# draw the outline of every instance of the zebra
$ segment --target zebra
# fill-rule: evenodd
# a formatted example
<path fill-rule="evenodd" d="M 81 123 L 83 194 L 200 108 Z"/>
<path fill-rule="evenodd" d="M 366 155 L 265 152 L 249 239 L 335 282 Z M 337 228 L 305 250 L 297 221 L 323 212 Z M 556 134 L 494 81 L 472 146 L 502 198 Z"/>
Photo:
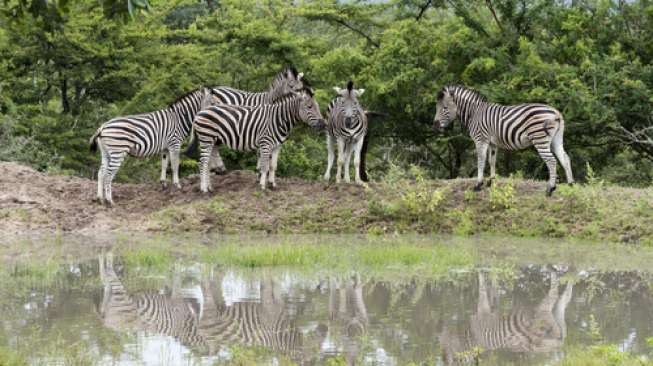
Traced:
<path fill-rule="evenodd" d="M 318 103 L 314 100 L 313 91 L 309 87 L 300 92 L 284 98 L 276 104 L 266 104 L 256 107 L 251 107 L 220 105 L 212 106 L 198 113 L 193 123 L 193 129 L 200 148 L 200 175 L 201 181 L 200 188 L 205 194 L 211 190 L 208 174 L 208 160 L 217 141 L 235 150 L 244 151 L 258 150 L 259 154 L 258 164 L 260 175 L 260 185 L 262 189 L 266 189 L 269 173 L 269 181 L 274 189 L 276 187 L 275 174 L 281 145 L 288 137 L 296 121 L 300 120 L 315 128 L 324 128 L 324 120 L 320 112 Z"/>
<path fill-rule="evenodd" d="M 144 157 L 162 153 L 161 185 L 165 185 L 168 160 L 169 156 L 173 174 L 172 183 L 176 188 L 180 188 L 178 172 L 180 147 L 183 141 L 190 133 L 192 120 L 198 111 L 207 107 L 209 103 L 214 103 L 218 100 L 205 97 L 212 89 L 208 88 L 199 88 L 179 97 L 165 109 L 147 113 L 113 118 L 99 127 L 90 140 L 90 149 L 94 152 L 100 146 L 101 156 L 101 164 L 98 174 L 98 183 L 97 198 L 101 203 L 105 202 L 109 205 L 113 205 L 111 183 L 124 159 L 128 154 L 137 157 Z"/>
<path fill-rule="evenodd" d="M 278 101 L 282 98 L 310 86 L 303 73 L 299 72 L 294 66 L 287 66 L 276 74 L 269 87 L 267 92 L 250 92 L 224 86 L 216 87 L 212 88 L 218 104 L 235 105 L 253 107 L 265 104 L 272 104 Z M 212 150 L 212 155 L 210 161 L 212 165 L 210 170 L 220 172 L 227 171 L 216 148 Z M 187 151 L 192 151 L 196 150 L 197 139 L 192 139 L 191 146 Z"/>
<path fill-rule="evenodd" d="M 154 333 L 171 336 L 179 340 L 183 344 L 196 349 L 208 349 L 208 344 L 205 338 L 200 335 L 198 328 L 202 313 L 203 302 L 200 295 L 184 293 L 180 290 L 178 272 L 174 273 L 172 291 L 169 293 L 160 293 L 156 291 L 146 291 L 133 295 L 126 290 L 122 281 L 116 274 L 113 264 L 113 256 L 111 252 L 99 255 L 99 274 L 104 288 L 102 301 L 99 307 L 99 313 L 105 326 L 116 331 L 136 331 L 143 330 Z"/>
<path fill-rule="evenodd" d="M 198 326 L 198 332 L 214 349 L 226 343 L 264 347 L 273 351 L 293 356 L 299 352 L 303 339 L 300 331 L 289 314 L 287 305 L 281 294 L 278 282 L 268 278 L 260 282 L 260 301 L 240 301 L 226 305 L 219 294 L 214 295 L 208 287 L 205 292 L 205 313 Z M 206 282 L 209 287 L 210 282 Z"/>
<path fill-rule="evenodd" d="M 334 139 L 338 144 L 338 157 L 336 179 L 336 183 L 340 183 L 344 164 L 344 181 L 350 183 L 349 163 L 352 152 L 354 153 L 355 177 L 355 182 L 361 185 L 365 184 L 361 178 L 361 153 L 366 139 L 368 124 L 366 113 L 357 99 L 364 93 L 365 89 L 354 89 L 353 81 L 349 80 L 346 89 L 334 88 L 338 96 L 330 102 L 327 111 L 327 119 L 326 136 L 328 152 L 328 160 L 327 169 L 324 175 L 324 181 L 329 181 L 334 159 Z"/>
<path fill-rule="evenodd" d="M 572 297 L 573 287 L 571 281 L 566 284 L 561 295 L 559 291 L 560 282 L 556 271 L 551 272 L 549 289 L 546 295 L 533 310 L 517 309 L 504 316 L 492 311 L 491 305 L 495 287 L 487 285 L 484 273 L 478 272 L 479 289 L 477 311 L 472 317 L 461 338 L 453 334 L 445 327 L 440 336 L 446 364 L 465 364 L 473 362 L 474 357 L 469 351 L 476 348 L 487 350 L 507 349 L 514 352 L 549 352 L 561 347 L 566 336 L 565 311 Z"/>
<path fill-rule="evenodd" d="M 104 290 L 99 309 L 99 314 L 105 326 L 119 332 L 132 331 L 144 331 L 174 337 L 182 344 L 202 354 L 215 354 L 227 342 L 265 347 L 274 351 L 294 355 L 301 348 L 302 334 L 289 315 L 286 303 L 281 295 L 279 285 L 270 278 L 260 284 L 261 302 L 236 302 L 228 306 L 224 302 L 219 289 L 214 296 L 215 282 L 205 278 L 201 280 L 200 291 L 183 291 L 179 279 L 179 271 L 174 272 L 172 290 L 166 293 L 148 290 L 135 294 L 130 294 L 114 270 L 112 252 L 99 255 L 99 273 Z"/>
<path fill-rule="evenodd" d="M 568 184 L 573 184 L 574 180 L 569 157 L 563 147 L 564 121 L 561 113 L 556 109 L 548 105 L 532 103 L 508 106 L 490 102 L 480 93 L 462 86 L 444 86 L 437 95 L 437 108 L 432 127 L 436 132 L 447 127 L 452 120 L 459 116 L 463 126 L 467 128 L 476 148 L 478 163 L 477 183 L 473 190 L 479 191 L 483 185 L 483 175 L 487 154 L 489 148 L 490 176 L 490 185 L 495 176 L 496 156 L 499 147 L 509 150 L 518 150 L 533 145 L 548 167 L 549 179 L 546 193 L 549 197 L 556 188 L 556 161 L 554 154 L 563 166 Z"/>
<path fill-rule="evenodd" d="M 253 107 L 265 104 L 273 104 L 286 96 L 300 91 L 310 86 L 303 73 L 298 72 L 296 68 L 292 66 L 288 66 L 277 73 L 270 84 L 267 92 L 249 92 L 224 86 L 212 88 L 220 104 L 247 106 Z"/>

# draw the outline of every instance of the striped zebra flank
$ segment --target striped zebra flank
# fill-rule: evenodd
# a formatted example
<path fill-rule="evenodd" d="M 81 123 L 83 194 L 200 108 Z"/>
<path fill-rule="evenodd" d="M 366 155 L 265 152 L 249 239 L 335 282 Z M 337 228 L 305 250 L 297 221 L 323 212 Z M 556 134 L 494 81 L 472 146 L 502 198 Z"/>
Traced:
<path fill-rule="evenodd" d="M 192 91 L 180 97 L 166 108 L 153 112 L 113 118 L 100 126 L 90 140 L 91 150 L 95 151 L 99 145 L 101 153 L 101 164 L 98 174 L 98 182 L 97 199 L 102 203 L 113 204 L 112 193 L 112 182 L 126 156 L 146 157 L 158 154 L 162 154 L 162 168 L 160 182 L 165 186 L 167 167 L 169 157 L 173 175 L 172 182 L 175 187 L 180 188 L 178 172 L 179 166 L 179 156 L 181 144 L 190 133 L 193 119 L 198 111 L 209 106 L 201 104 L 209 99 L 204 97 L 210 89 L 202 88 Z"/>
<path fill-rule="evenodd" d="M 445 86 L 438 93 L 436 114 L 434 118 L 433 129 L 437 131 L 446 128 L 453 119 L 459 117 L 463 126 L 467 128 L 476 148 L 478 173 L 475 191 L 482 188 L 485 163 L 489 152 L 490 174 L 490 184 L 495 177 L 496 155 L 499 148 L 510 150 L 521 150 L 533 145 L 549 170 L 547 195 L 551 195 L 556 187 L 556 156 L 564 169 L 568 184 L 573 184 L 574 180 L 569 157 L 563 148 L 564 120 L 561 113 L 553 107 L 543 104 L 532 103 L 508 106 L 490 102 L 481 94 L 471 89 L 461 86 Z"/>
<path fill-rule="evenodd" d="M 361 174 L 361 157 L 363 148 L 366 144 L 368 122 L 366 114 L 357 98 L 364 93 L 365 89 L 354 89 L 353 81 L 348 81 L 346 89 L 334 88 L 338 96 L 330 102 L 327 111 L 327 119 L 326 134 L 328 154 L 327 170 L 324 175 L 324 180 L 329 181 L 335 155 L 334 150 L 334 143 L 337 143 L 338 153 L 336 183 L 340 183 L 344 172 L 344 181 L 349 184 L 350 180 L 349 164 L 352 153 L 354 154 L 355 183 L 364 184 Z"/>
<path fill-rule="evenodd" d="M 287 306 L 281 295 L 279 286 L 276 281 L 268 279 L 260 284 L 261 301 L 235 302 L 228 306 L 225 305 L 213 297 L 205 297 L 206 307 L 206 313 L 200 322 L 198 332 L 208 342 L 215 347 L 227 343 L 261 347 L 291 356 L 296 356 L 301 347 L 302 341 L 302 334 L 288 314 Z M 204 293 L 210 294 L 211 290 Z"/>
<path fill-rule="evenodd" d="M 558 292 L 560 283 L 556 271 L 551 272 L 549 289 L 545 296 L 534 309 L 515 309 L 506 315 L 502 315 L 496 311 L 492 311 L 493 296 L 496 292 L 496 288 L 486 283 L 485 275 L 479 271 L 478 301 L 476 314 L 471 316 L 469 323 L 459 336 L 445 326 L 439 338 L 442 348 L 445 364 L 450 365 L 457 365 L 476 363 L 475 349 L 482 352 L 503 349 L 518 353 L 549 352 L 559 349 L 563 344 L 566 334 L 565 311 L 572 297 L 573 287 L 571 282 L 567 283 L 562 293 Z"/>
<path fill-rule="evenodd" d="M 259 154 L 258 166 L 260 175 L 260 184 L 262 189 L 266 189 L 269 175 L 269 181 L 274 189 L 276 185 L 275 176 L 278 158 L 282 143 L 287 139 L 296 122 L 302 121 L 314 128 L 324 128 L 324 122 L 317 103 L 310 89 L 306 89 L 298 93 L 285 97 L 277 103 L 251 107 L 224 105 L 214 105 L 198 113 L 193 123 L 194 132 L 198 141 L 200 152 L 200 165 L 201 191 L 206 193 L 211 190 L 208 172 L 208 162 L 216 143 L 223 144 L 232 149 L 239 151 L 250 151 L 257 150 Z"/>
<path fill-rule="evenodd" d="M 191 348 L 205 350 L 209 348 L 206 341 L 198 332 L 198 326 L 202 311 L 203 301 L 196 296 L 182 295 L 179 290 L 178 275 L 173 282 L 173 288 L 171 293 L 162 293 L 154 291 L 147 291 L 132 295 L 128 293 L 113 267 L 113 256 L 111 252 L 99 256 L 99 271 L 104 290 L 99 313 L 105 326 L 116 331 L 141 331 L 173 337 L 183 344 Z"/>
<path fill-rule="evenodd" d="M 110 252 L 99 257 L 100 276 L 104 289 L 99 311 L 104 326 L 119 332 L 135 332 L 139 331 L 173 337 L 183 345 L 202 355 L 216 354 L 224 345 L 233 344 L 263 347 L 279 353 L 295 356 L 301 351 L 302 335 L 289 314 L 278 284 L 272 280 L 266 280 L 260 284 L 261 301 L 237 302 L 226 306 L 220 294 L 220 289 L 214 291 L 215 281 L 203 279 L 198 291 L 182 291 L 177 270 L 173 278 L 172 291 L 162 292 L 150 290 L 133 294 L 128 293 L 113 267 L 113 257 Z"/>
<path fill-rule="evenodd" d="M 260 106 L 266 104 L 273 104 L 285 97 L 298 92 L 305 88 L 310 86 L 303 73 L 298 72 L 296 68 L 292 66 L 288 66 L 277 73 L 270 84 L 268 90 L 264 92 L 253 92 L 245 91 L 225 86 L 213 87 L 213 94 L 216 99 L 216 104 L 234 105 L 250 107 Z M 211 166 L 210 170 L 219 173 L 227 172 L 221 159 L 217 149 L 213 149 L 213 151 L 210 161 Z M 191 143 L 185 155 L 191 156 L 198 147 L 198 143 L 193 134 Z"/>
<path fill-rule="evenodd" d="M 221 104 L 245 106 L 255 107 L 265 104 L 272 104 L 291 94 L 298 92 L 310 86 L 303 73 L 298 72 L 296 68 L 288 66 L 277 73 L 270 84 L 268 91 L 262 92 L 250 92 L 224 86 L 216 87 L 212 88 L 214 93 Z"/>

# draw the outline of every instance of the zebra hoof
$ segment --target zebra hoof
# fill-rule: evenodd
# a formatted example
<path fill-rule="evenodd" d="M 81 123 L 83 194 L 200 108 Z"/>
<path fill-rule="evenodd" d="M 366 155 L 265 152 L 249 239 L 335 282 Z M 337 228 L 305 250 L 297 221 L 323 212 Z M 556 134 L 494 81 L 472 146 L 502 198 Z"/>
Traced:
<path fill-rule="evenodd" d="M 483 182 L 479 182 L 481 183 L 476 184 L 473 189 L 473 191 L 477 192 L 481 191 L 483 186 Z"/>
<path fill-rule="evenodd" d="M 486 182 L 486 186 L 491 187 L 494 183 L 494 179 L 490 179 Z"/>
<path fill-rule="evenodd" d="M 168 186 L 166 182 L 164 181 L 160 181 L 160 186 L 161 190 L 165 190 Z"/>
<path fill-rule="evenodd" d="M 224 168 L 214 168 L 210 170 L 210 172 L 216 175 L 225 175 L 227 172 L 228 171 Z"/>
<path fill-rule="evenodd" d="M 552 186 L 554 187 L 548 187 L 546 192 L 546 196 L 549 197 L 551 197 L 553 192 L 556 190 L 556 186 Z"/>

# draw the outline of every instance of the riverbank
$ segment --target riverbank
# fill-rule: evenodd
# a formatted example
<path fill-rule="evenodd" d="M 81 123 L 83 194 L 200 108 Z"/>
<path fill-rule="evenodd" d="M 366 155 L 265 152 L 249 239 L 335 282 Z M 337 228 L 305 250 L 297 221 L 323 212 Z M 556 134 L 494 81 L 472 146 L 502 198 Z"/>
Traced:
<path fill-rule="evenodd" d="M 281 178 L 277 190 L 262 191 L 257 187 L 255 173 L 248 171 L 234 171 L 222 176 L 212 176 L 214 192 L 208 195 L 200 194 L 197 175 L 182 179 L 182 189 L 161 189 L 157 184 L 114 184 L 115 207 L 109 208 L 95 203 L 96 181 L 77 177 L 49 175 L 18 164 L 2 162 L 0 166 L 0 231 L 5 238 L 31 232 L 95 235 L 99 233 L 122 232 L 174 233 L 189 232 L 238 234 L 255 232 L 272 233 L 361 233 L 365 234 L 430 233 L 463 235 L 492 234 L 525 237 L 567 238 L 652 245 L 653 241 L 653 188 L 639 189 L 606 185 L 597 180 L 587 185 L 559 186 L 553 197 L 544 196 L 545 182 L 508 178 L 499 179 L 495 184 L 478 193 L 471 191 L 474 181 L 470 179 L 430 180 L 422 178 L 419 172 L 390 174 L 383 182 L 370 183 L 368 187 L 329 184 L 295 178 Z"/>

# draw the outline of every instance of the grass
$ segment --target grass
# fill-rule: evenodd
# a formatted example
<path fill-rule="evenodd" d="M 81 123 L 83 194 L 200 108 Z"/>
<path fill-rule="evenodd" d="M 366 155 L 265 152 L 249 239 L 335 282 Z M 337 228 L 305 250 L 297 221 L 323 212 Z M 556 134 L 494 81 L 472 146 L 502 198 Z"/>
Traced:
<path fill-rule="evenodd" d="M 551 198 L 544 195 L 545 183 L 513 178 L 498 179 L 493 186 L 477 193 L 470 190 L 475 183 L 472 179 L 440 180 L 426 180 L 418 168 L 390 175 L 382 183 L 374 183 L 367 189 L 351 185 L 327 186 L 322 183 L 301 182 L 301 188 L 255 194 L 249 192 L 231 191 L 203 200 L 164 209 L 145 218 L 148 229 L 159 232 L 194 232 L 233 233 L 261 232 L 285 234 L 290 233 L 363 233 L 376 234 L 401 233 L 434 233 L 463 235 L 492 234 L 523 237 L 567 238 L 653 245 L 653 188 L 637 189 L 606 185 L 600 181 L 594 181 L 590 184 L 569 186 L 561 184 Z"/>
<path fill-rule="evenodd" d="M 565 351 L 565 359 L 553 365 L 556 366 L 649 366 L 653 365 L 653 360 L 644 358 L 640 356 L 635 356 L 627 352 L 622 352 L 614 345 L 600 345 L 580 348 L 575 348 Z"/>

